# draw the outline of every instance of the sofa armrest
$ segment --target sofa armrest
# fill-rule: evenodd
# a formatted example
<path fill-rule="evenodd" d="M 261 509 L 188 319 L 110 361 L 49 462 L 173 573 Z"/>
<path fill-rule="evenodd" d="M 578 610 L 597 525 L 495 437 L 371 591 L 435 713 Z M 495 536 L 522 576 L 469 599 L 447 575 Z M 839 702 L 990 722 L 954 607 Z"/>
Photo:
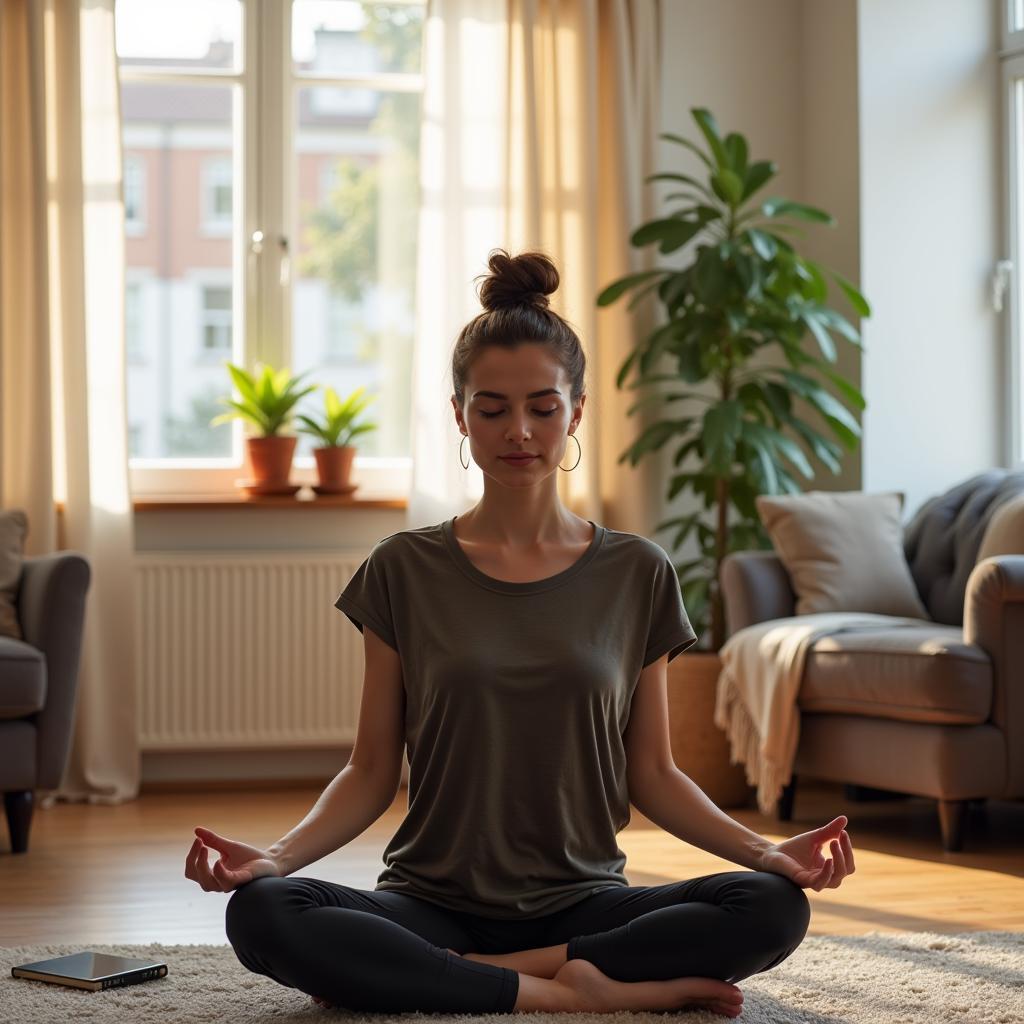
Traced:
<path fill-rule="evenodd" d="M 968 579 L 965 595 L 964 624 L 964 642 L 980 646 L 991 658 L 993 666 L 993 699 L 991 720 L 1005 735 L 1007 755 L 1007 798 L 1014 799 L 1024 796 L 1024 555 L 1003 555 L 984 559 L 975 566 Z"/>
<path fill-rule="evenodd" d="M 34 716 L 37 730 L 37 788 L 54 789 L 59 787 L 70 750 L 70 741 L 77 695 L 77 681 L 87 593 L 91 578 L 91 567 L 83 556 L 73 552 L 60 551 L 24 559 L 16 603 L 24 641 L 42 651 L 46 660 L 47 687 L 44 708 Z"/>
<path fill-rule="evenodd" d="M 795 615 L 796 598 L 788 573 L 775 552 L 766 550 L 750 550 L 729 553 L 721 562 L 720 575 L 727 637 L 745 627 L 756 623 Z"/>

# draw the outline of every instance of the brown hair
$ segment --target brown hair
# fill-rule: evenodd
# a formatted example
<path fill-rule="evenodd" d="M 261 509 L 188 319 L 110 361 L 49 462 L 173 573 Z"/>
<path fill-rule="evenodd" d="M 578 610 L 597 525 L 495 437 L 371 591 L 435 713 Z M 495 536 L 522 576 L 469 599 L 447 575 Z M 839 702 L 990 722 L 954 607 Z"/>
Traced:
<path fill-rule="evenodd" d="M 585 392 L 586 360 L 580 340 L 571 325 L 549 307 L 548 295 L 557 289 L 560 278 L 554 263 L 544 253 L 535 251 L 521 253 L 514 257 L 503 249 L 494 249 L 488 254 L 489 275 L 479 275 L 485 278 L 478 292 L 484 310 L 462 328 L 455 345 L 452 360 L 452 378 L 455 397 L 460 407 L 464 406 L 465 385 L 469 369 L 476 356 L 487 346 L 514 348 L 524 342 L 548 345 L 564 368 L 571 382 L 571 405 L 575 404 Z"/>

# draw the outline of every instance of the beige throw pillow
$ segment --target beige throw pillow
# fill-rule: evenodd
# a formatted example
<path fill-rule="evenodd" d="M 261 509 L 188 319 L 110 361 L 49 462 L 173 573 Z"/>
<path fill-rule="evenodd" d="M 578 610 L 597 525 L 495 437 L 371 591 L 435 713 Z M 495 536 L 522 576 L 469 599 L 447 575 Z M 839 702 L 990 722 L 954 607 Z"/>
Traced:
<path fill-rule="evenodd" d="M 19 586 L 24 555 L 24 541 L 28 531 L 27 515 L 21 510 L 0 510 L 0 635 L 22 640 L 23 636 L 16 613 L 15 600 Z"/>
<path fill-rule="evenodd" d="M 977 558 L 978 562 L 992 556 L 1024 554 L 1024 494 L 1020 494 L 1003 503 L 991 516 L 984 532 Z"/>
<path fill-rule="evenodd" d="M 858 611 L 931 620 L 919 597 L 903 549 L 901 515 L 904 495 L 898 492 L 882 493 L 811 491 L 801 495 L 757 496 L 755 507 L 790 578 L 797 598 L 796 614 L 842 611 Z"/>

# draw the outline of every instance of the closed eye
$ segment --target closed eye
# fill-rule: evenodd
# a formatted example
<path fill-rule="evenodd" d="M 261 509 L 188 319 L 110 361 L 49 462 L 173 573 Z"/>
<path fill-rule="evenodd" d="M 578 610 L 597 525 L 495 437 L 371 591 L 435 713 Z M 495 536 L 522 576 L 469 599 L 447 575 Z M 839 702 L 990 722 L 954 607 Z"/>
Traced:
<path fill-rule="evenodd" d="M 546 411 L 538 410 L 534 410 L 537 415 L 546 417 L 552 415 L 558 411 L 558 407 Z M 493 412 L 487 412 L 479 409 L 480 415 L 481 415 L 487 418 L 492 418 L 501 415 L 503 411 Z"/>

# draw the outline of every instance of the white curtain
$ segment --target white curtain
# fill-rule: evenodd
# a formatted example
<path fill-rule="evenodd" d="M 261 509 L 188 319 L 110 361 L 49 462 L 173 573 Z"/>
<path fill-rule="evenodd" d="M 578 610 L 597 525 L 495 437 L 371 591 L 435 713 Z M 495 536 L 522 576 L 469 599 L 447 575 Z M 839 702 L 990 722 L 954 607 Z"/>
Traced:
<path fill-rule="evenodd" d="M 459 330 L 480 311 L 475 278 L 486 271 L 491 248 L 544 250 L 554 260 L 562 279 L 551 306 L 575 326 L 587 355 L 590 380 L 587 404 L 578 433 L 583 453 L 573 472 L 558 472 L 561 499 L 574 512 L 618 528 L 650 533 L 658 471 L 649 458 L 634 468 L 617 461 L 630 436 L 639 434 L 646 422 L 642 415 L 625 416 L 637 393 L 615 388 L 617 369 L 654 322 L 649 304 L 627 313 L 625 300 L 602 310 L 595 305 L 598 292 L 617 277 L 655 265 L 653 246 L 641 252 L 628 245 L 632 229 L 653 216 L 653 187 L 643 179 L 653 173 L 659 121 L 660 56 L 658 0 L 430 0 L 425 35 L 416 344 L 412 396 L 412 482 L 406 522 L 410 528 L 433 524 L 471 506 L 482 494 L 483 476 L 473 461 L 467 471 L 459 462 L 460 436 L 451 405 L 450 358 Z"/>
<path fill-rule="evenodd" d="M 128 471 L 123 315 L 124 271 L 120 114 L 112 0 L 4 0 L 0 7 L 0 172 L 3 199 L 0 238 L 0 504 L 25 509 L 29 520 L 26 554 L 68 549 L 81 553 L 91 565 L 71 748 L 62 783 L 56 791 L 39 790 L 40 806 L 50 808 L 57 799 L 113 804 L 137 796 L 140 776 L 136 713 L 135 596 L 133 590 L 134 537 Z"/>
<path fill-rule="evenodd" d="M 421 203 L 418 243 L 416 325 L 412 379 L 412 480 L 407 512 L 408 528 L 433 524 L 464 510 L 478 499 L 483 490 L 483 475 L 472 459 L 464 470 L 459 457 L 460 435 L 450 402 L 452 387 L 449 362 L 460 327 L 480 311 L 474 278 L 487 271 L 487 253 L 502 242 L 504 229 L 505 106 L 507 35 L 507 0 L 431 0 L 426 18 L 423 67 L 425 77 L 421 126 Z"/>

